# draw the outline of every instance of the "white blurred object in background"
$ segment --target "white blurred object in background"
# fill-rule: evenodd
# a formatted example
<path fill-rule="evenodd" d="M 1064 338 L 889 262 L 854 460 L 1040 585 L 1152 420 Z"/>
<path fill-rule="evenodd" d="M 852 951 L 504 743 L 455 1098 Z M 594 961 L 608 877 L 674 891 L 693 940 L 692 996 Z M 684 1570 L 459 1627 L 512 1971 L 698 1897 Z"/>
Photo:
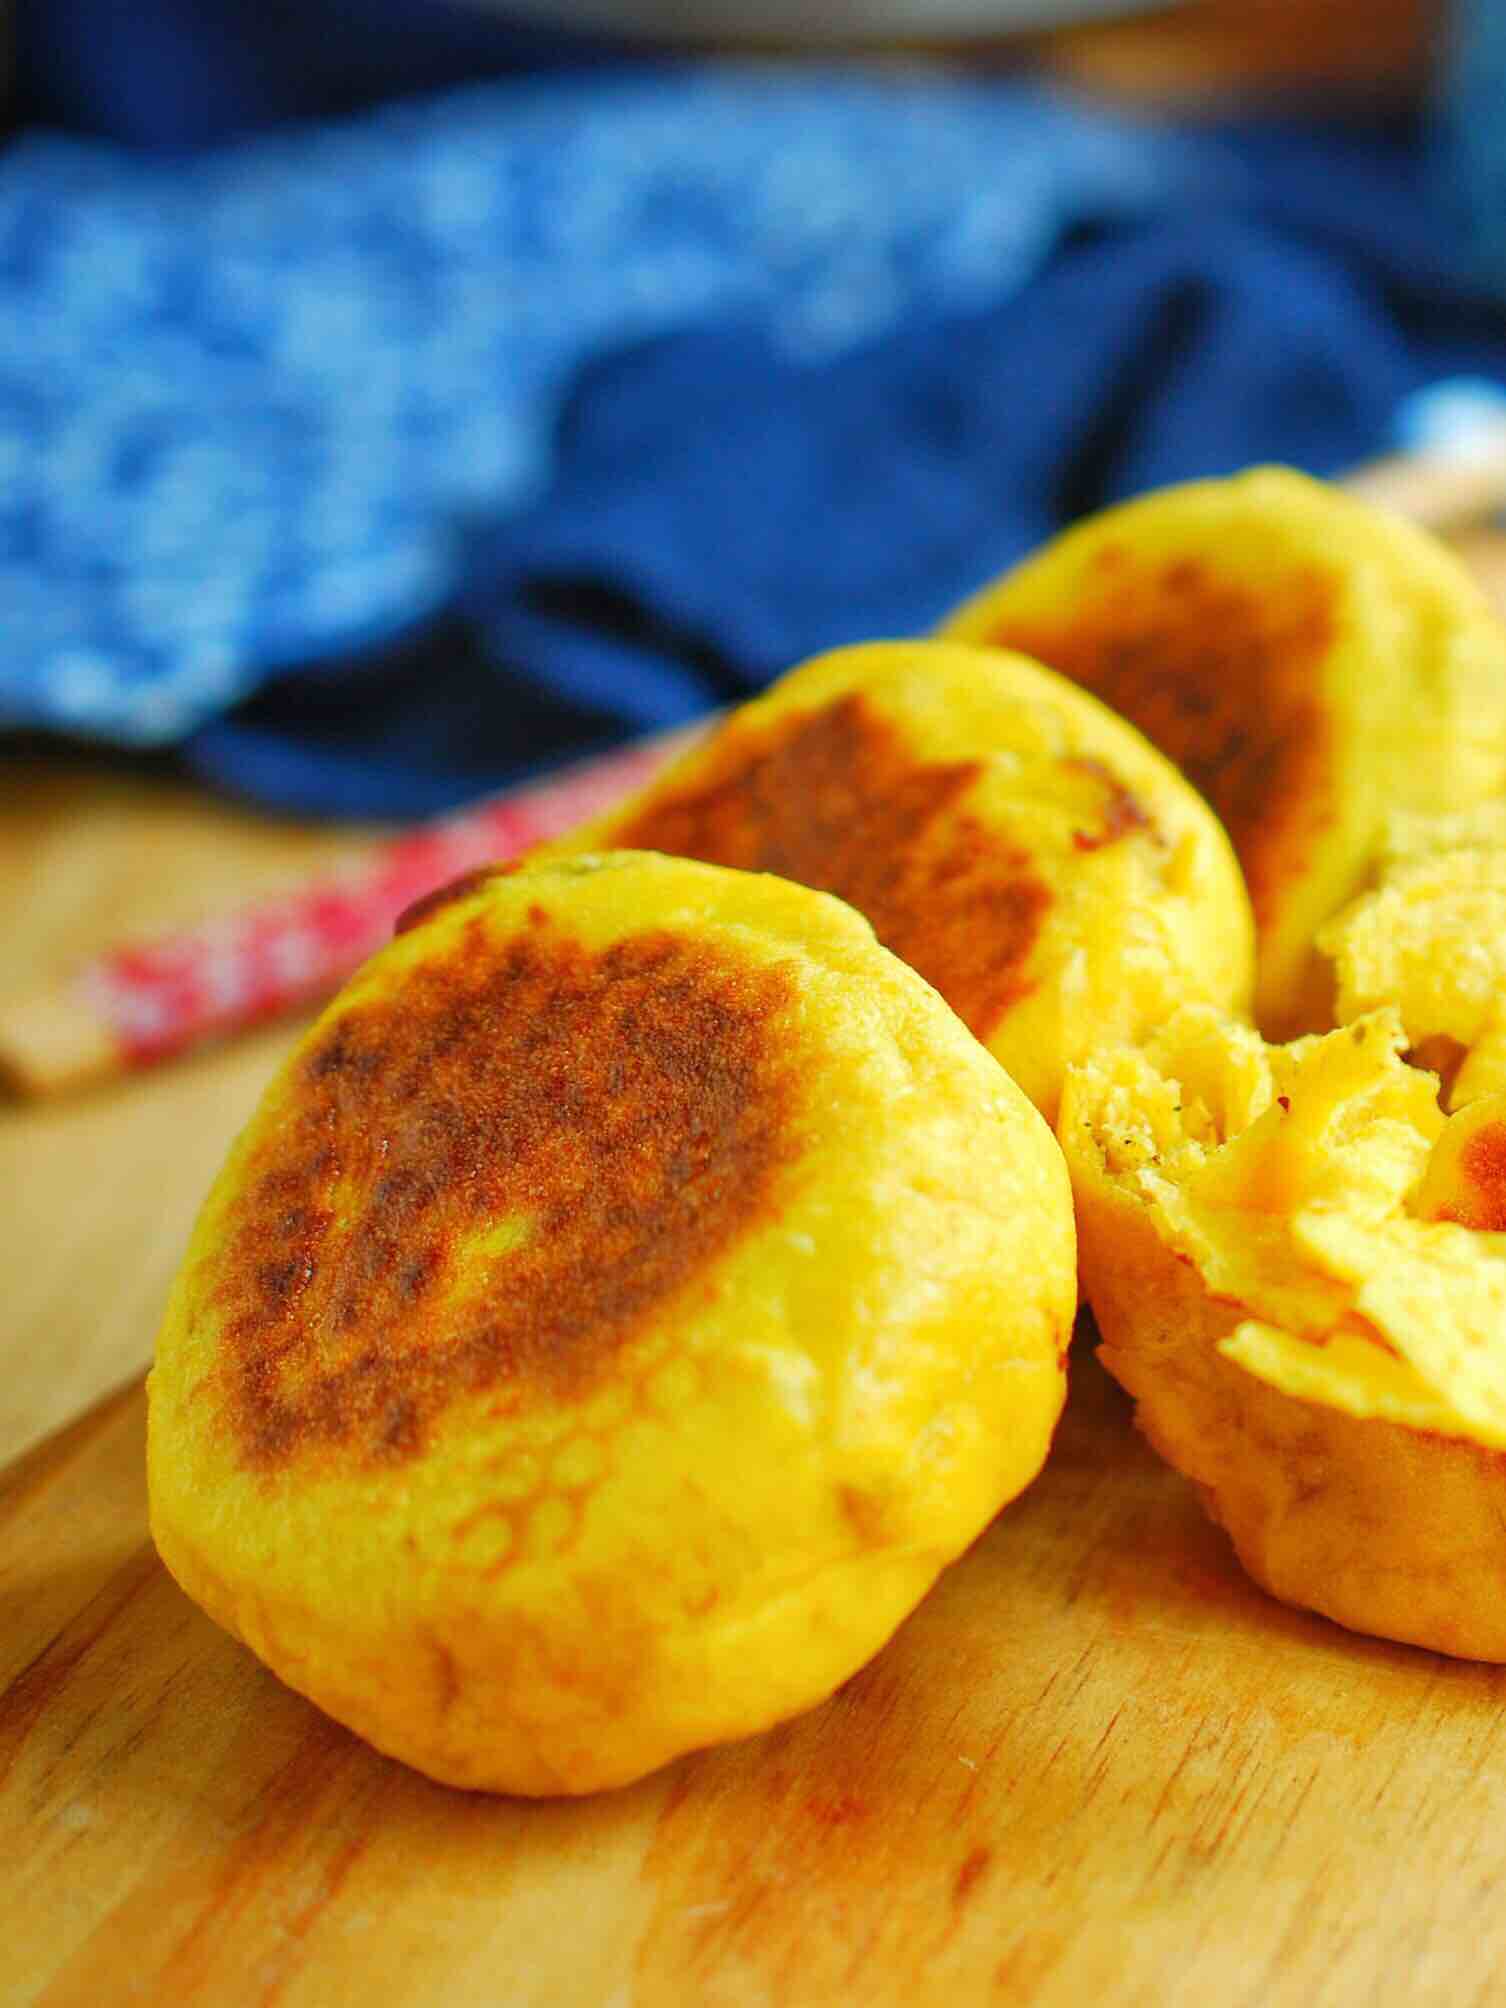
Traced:
<path fill-rule="evenodd" d="M 630 37 L 679 42 L 767 41 L 824 45 L 910 39 L 979 38 L 1048 30 L 1076 23 L 1150 11 L 1149 0 L 817 0 L 641 0 L 471 0 L 491 10 L 546 21 L 561 29 L 605 31 Z"/>

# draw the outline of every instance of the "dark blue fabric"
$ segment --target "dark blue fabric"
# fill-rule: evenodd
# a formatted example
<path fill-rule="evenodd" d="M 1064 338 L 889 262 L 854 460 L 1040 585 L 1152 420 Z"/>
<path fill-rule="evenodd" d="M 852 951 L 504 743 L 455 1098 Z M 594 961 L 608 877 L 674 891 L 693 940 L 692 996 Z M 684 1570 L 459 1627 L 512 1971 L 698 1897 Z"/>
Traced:
<path fill-rule="evenodd" d="M 483 542 L 540 498 L 561 466 L 560 418 L 585 375 L 652 338 L 739 327 L 805 370 L 1017 292 L 1083 216 L 1105 224 L 1155 214 L 1204 162 L 1181 143 L 1028 91 L 927 80 L 689 68 L 675 74 L 533 77 L 388 107 L 347 123 L 290 128 L 169 164 L 95 145 L 29 135 L 0 165 L 0 724 L 53 727 L 140 747 L 178 742 L 291 667 L 394 660 L 466 600 Z M 648 432 L 650 452 L 679 424 L 674 395 Z"/>
<path fill-rule="evenodd" d="M 804 349 L 734 287 L 682 323 L 596 341 L 556 392 L 540 484 L 446 521 L 442 595 L 374 618 L 365 637 L 288 660 L 264 640 L 255 691 L 227 684 L 226 707 L 182 740 L 183 758 L 207 779 L 272 803 L 339 814 L 413 815 L 754 689 L 805 654 L 853 639 L 923 630 L 956 599 L 1074 516 L 1144 487 L 1275 458 L 1329 473 L 1384 447 L 1400 401 L 1432 379 L 1467 371 L 1506 382 L 1506 316 L 1464 273 L 1415 136 L 1348 129 L 1245 127 L 1145 138 L 1155 168 L 1128 198 L 1103 174 L 1080 176 L 1042 212 L 1038 250 L 928 302 L 923 285 L 863 339 Z M 255 88 L 256 65 L 177 125 L 149 107 L 116 108 L 117 129 L 155 144 L 182 145 L 310 105 Z M 100 81 L 82 80 L 80 117 L 99 122 Z M 999 99 L 1028 113 L 1027 94 Z"/>
<path fill-rule="evenodd" d="M 295 119 L 341 115 L 402 95 L 445 89 L 479 78 L 545 71 L 620 58 L 620 45 L 499 16 L 468 0 L 132 0 L 128 11 L 116 0 L 18 0 L 15 42 L 15 101 L 20 122 L 103 137 L 154 153 L 179 154 Z"/>
<path fill-rule="evenodd" d="M 453 628 L 428 651 L 436 683 L 415 668 L 368 707 L 364 677 L 320 678 L 314 764 L 310 683 L 291 678 L 189 742 L 188 757 L 214 778 L 278 799 L 361 810 L 391 799 L 414 812 L 625 729 L 654 728 L 751 690 L 805 654 L 858 637 L 919 631 L 990 574 L 1077 515 L 1145 487 L 1275 458 L 1330 474 L 1382 448 L 1401 400 L 1435 378 L 1469 369 L 1506 379 L 1506 318 L 1443 263 L 1415 152 L 1406 143 L 1271 131 L 1223 136 L 1246 170 L 1245 194 L 1106 231 L 1085 224 L 1035 281 L 1002 307 L 916 326 L 827 366 L 793 364 L 746 330 L 720 328 L 644 344 L 586 371 L 560 420 L 556 480 L 534 508 L 476 538 L 463 619 L 481 646 L 461 667 Z"/>

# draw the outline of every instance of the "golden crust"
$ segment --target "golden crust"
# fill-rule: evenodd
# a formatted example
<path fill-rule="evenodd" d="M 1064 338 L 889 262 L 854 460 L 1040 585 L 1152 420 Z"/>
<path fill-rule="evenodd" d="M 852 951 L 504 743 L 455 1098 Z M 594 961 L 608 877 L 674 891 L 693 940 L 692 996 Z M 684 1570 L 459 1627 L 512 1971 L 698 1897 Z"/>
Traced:
<path fill-rule="evenodd" d="M 1336 916 L 1318 936 L 1318 949 L 1332 962 L 1336 1018 L 1345 1023 L 1386 1002 L 1398 1008 L 1410 1047 L 1444 1078 L 1446 1107 L 1455 1108 L 1506 1087 L 1506 849 L 1500 824 L 1506 805 L 1494 801 L 1471 813 L 1436 819 L 1398 818 L 1387 829 L 1387 852 L 1376 885 Z"/>
<path fill-rule="evenodd" d="M 1506 634 L 1458 560 L 1423 532 L 1290 470 L 1269 468 L 1163 490 L 1103 512 L 1065 533 L 954 611 L 940 631 L 961 640 L 1021 650 L 1060 670 L 1109 703 L 1175 761 L 1221 817 L 1247 876 L 1258 934 L 1257 1017 L 1272 1038 L 1329 1023 L 1324 968 L 1311 949 L 1317 927 L 1364 884 L 1378 850 L 1386 810 L 1460 810 L 1506 789 Z"/>
<path fill-rule="evenodd" d="M 1405 1038 L 1394 1010 L 1281 1049 L 1207 1010 L 1189 1008 L 1142 1050 L 1105 1052 L 1071 1074 L 1062 1102 L 1061 1135 L 1077 1197 L 1083 1287 L 1101 1327 L 1104 1362 L 1137 1401 L 1137 1421 L 1161 1453 L 1195 1482 L 1250 1573 L 1274 1594 L 1353 1628 L 1467 1657 L 1506 1660 L 1506 1341 L 1506 1237 L 1469 1226 L 1501 1205 L 1506 1133 L 1501 1107 L 1445 1119 L 1436 1104 L 1436 1079 L 1401 1059 Z"/>
<path fill-rule="evenodd" d="M 450 1783 L 518 1792 L 582 1791 L 629 1780 L 690 1746 L 755 1731 L 823 1697 L 877 1649 L 942 1568 L 1040 1468 L 1060 1406 L 1075 1285 L 1071 1207 L 1060 1152 L 1035 1111 L 930 990 L 838 902 L 786 883 L 650 856 L 570 859 L 469 884 L 426 910 L 355 978 L 283 1068 L 210 1194 L 167 1310 L 150 1385 L 149 1471 L 154 1538 L 179 1582 L 286 1680 L 383 1749 Z"/>
<path fill-rule="evenodd" d="M 773 873 L 838 894 L 868 916 L 882 941 L 930 981 L 1051 1118 L 1066 1064 L 1103 1036 L 1135 1038 L 1186 997 L 1243 1009 L 1252 977 L 1250 918 L 1237 867 L 1215 819 L 1164 759 L 1096 701 L 1024 658 L 936 642 L 874 643 L 835 652 L 793 670 L 631 802 L 553 848 L 549 855 L 620 844 Z"/>

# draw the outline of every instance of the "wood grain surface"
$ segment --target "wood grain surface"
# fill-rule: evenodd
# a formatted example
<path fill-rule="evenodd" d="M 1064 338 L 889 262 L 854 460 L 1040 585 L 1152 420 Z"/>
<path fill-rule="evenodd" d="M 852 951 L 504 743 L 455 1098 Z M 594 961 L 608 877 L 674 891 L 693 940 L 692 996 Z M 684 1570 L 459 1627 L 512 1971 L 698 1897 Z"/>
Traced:
<path fill-rule="evenodd" d="M 161 1299 L 208 1176 L 294 1030 L 286 1028 L 71 1104 L 0 1110 L 0 1441 L 0 1546 L 0 2001 L 84 2004 L 601 2004 L 601 2008 L 850 2003 L 1355 2004 L 1495 2003 L 1506 1985 L 1506 1766 L 1500 1744 L 1506 1674 L 1364 1640 L 1280 1608 L 1248 1584 L 1180 1481 L 1136 1441 L 1121 1400 L 1090 1361 L 1078 1361 L 1069 1411 L 1046 1475 L 947 1576 L 887 1650 L 822 1709 L 757 1741 L 688 1759 L 635 1789 L 579 1803 L 502 1802 L 445 1791 L 375 1755 L 277 1682 L 184 1600 L 153 1558 L 145 1518 L 140 1387 L 98 1398 L 145 1364 Z M 0 774 L 0 916 L 7 978 L 42 977 L 110 934 L 171 922 L 303 871 L 345 841 L 234 815 L 173 789 L 59 768 Z"/>
<path fill-rule="evenodd" d="M 145 1530 L 140 1392 L 117 1395 L 14 1469 L 0 1486 L 0 1992 L 17 2002 L 226 2004 L 599 2004 L 606 2008 L 783 2003 L 1218 2003 L 1220 2008 L 1498 2002 L 1506 1962 L 1503 1673 L 1355 1638 L 1275 1605 L 1245 1582 L 1182 1483 L 1137 1443 L 1119 1396 L 1086 1360 L 1047 1474 L 953 1569 L 884 1653 L 822 1709 L 761 1739 L 687 1759 L 633 1789 L 573 1803 L 490 1800 L 438 1788 L 373 1753 L 276 1682 L 183 1598 L 156 1562 Z"/>

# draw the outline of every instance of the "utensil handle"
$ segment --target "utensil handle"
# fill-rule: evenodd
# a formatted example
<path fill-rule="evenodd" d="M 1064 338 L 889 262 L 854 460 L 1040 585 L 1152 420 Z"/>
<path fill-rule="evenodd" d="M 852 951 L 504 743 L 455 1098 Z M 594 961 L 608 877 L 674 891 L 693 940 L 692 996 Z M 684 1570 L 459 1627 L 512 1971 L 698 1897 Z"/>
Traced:
<path fill-rule="evenodd" d="M 0 1072 L 21 1095 L 43 1096 L 158 1063 L 206 1041 L 304 1007 L 327 996 L 386 939 L 402 909 L 438 886 L 480 865 L 513 858 L 626 798 L 705 728 L 700 724 L 630 744 L 383 842 L 345 868 L 324 873 L 301 886 L 155 939 L 118 945 L 89 960 L 69 981 L 0 1005 Z"/>

